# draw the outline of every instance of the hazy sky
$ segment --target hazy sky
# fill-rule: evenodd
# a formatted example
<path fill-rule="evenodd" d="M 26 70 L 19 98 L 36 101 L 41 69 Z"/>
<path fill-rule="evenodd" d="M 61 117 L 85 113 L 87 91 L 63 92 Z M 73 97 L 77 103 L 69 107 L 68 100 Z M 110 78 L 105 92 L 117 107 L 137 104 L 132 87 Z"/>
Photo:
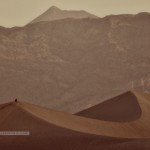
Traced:
<path fill-rule="evenodd" d="M 26 24 L 44 12 L 50 7 L 54 5 L 62 9 L 73 10 L 85 10 L 91 13 L 101 17 L 112 14 L 121 14 L 126 13 L 135 14 L 141 12 L 150 12 L 150 0 L 0 0 L 0 26 L 10 27 L 15 26 L 22 26 Z"/>

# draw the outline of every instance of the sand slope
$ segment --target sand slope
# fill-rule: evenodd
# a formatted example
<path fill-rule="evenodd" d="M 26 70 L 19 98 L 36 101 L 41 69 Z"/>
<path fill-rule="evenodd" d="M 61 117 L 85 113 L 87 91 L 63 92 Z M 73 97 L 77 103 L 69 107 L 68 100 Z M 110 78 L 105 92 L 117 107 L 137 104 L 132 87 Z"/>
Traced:
<path fill-rule="evenodd" d="M 150 147 L 150 143 L 149 136 L 150 138 L 149 115 L 149 107 L 150 97 L 148 94 L 140 93 L 134 93 L 136 96 L 142 111 L 141 117 L 137 120 L 132 122 L 120 123 L 114 122 L 104 121 L 82 117 L 77 116 L 44 108 L 36 106 L 31 104 L 20 102 L 16 103 L 12 103 L 6 104 L 0 107 L 0 131 L 30 131 L 30 136 L 0 136 L 0 146 L 5 150 L 10 149 L 31 149 L 35 148 L 40 150 L 41 148 L 46 150 L 50 148 L 57 149 L 82 149 L 92 149 L 97 150 L 101 148 L 110 150 L 117 149 L 125 150 L 126 148 L 131 149 L 141 149 L 148 150 Z"/>

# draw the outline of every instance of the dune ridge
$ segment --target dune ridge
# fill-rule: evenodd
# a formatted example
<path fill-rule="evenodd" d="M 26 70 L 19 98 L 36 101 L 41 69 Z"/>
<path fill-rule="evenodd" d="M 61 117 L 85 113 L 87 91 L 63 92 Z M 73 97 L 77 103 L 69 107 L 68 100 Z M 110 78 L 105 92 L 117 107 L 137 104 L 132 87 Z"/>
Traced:
<path fill-rule="evenodd" d="M 95 119 L 107 121 L 122 122 L 127 122 L 134 121 L 140 118 L 142 113 L 142 111 L 137 100 L 136 96 L 131 92 L 127 92 L 125 93 L 120 95 L 112 98 L 94 106 L 81 111 L 77 113 L 76 114 L 76 115 L 81 116 L 87 117 Z"/>

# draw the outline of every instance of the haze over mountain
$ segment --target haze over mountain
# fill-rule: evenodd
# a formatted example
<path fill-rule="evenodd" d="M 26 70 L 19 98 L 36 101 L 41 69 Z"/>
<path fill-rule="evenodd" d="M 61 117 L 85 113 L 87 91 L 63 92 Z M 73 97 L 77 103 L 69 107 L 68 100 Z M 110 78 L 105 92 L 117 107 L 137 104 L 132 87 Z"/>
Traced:
<path fill-rule="evenodd" d="M 149 67 L 150 61 L 150 29 L 150 13 L 141 13 L 136 15 L 126 15 L 108 16 L 104 18 L 88 18 L 80 19 L 68 18 L 61 20 L 47 21 L 39 20 L 24 27 L 17 27 L 9 29 L 0 27 L 0 87 L 1 103 L 17 98 L 20 100 L 26 101 L 55 109 L 74 113 L 99 103 L 119 93 L 133 89 L 139 89 L 145 91 L 149 91 L 150 87 L 150 71 Z"/>
<path fill-rule="evenodd" d="M 98 18 L 98 17 L 94 15 L 82 10 L 80 11 L 64 10 L 62 10 L 55 6 L 50 7 L 46 12 L 43 13 L 43 14 L 36 18 L 32 21 L 30 22 L 33 23 L 34 23 L 42 21 L 49 21 L 62 19 L 71 18 L 77 18 L 75 19 L 80 18 L 80 19 L 83 18 Z"/>

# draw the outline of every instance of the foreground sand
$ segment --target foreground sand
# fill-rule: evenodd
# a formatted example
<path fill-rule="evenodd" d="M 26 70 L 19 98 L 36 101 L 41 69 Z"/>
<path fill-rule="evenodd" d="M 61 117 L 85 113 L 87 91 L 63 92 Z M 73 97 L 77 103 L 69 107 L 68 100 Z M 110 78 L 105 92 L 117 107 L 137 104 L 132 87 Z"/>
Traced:
<path fill-rule="evenodd" d="M 0 131 L 29 131 L 31 136 L 0 136 L 0 149 L 5 150 L 28 150 L 32 149 L 41 150 L 47 150 L 51 149 L 56 150 L 100 150 L 100 149 L 105 150 L 150 150 L 150 135 L 148 123 L 149 123 L 149 118 L 147 118 L 149 115 L 139 117 L 137 120 L 126 123 L 103 121 L 70 115 L 66 113 L 59 112 L 48 109 L 43 108 L 33 105 L 25 103 L 20 102 L 18 103 L 11 103 L 0 106 Z M 136 96 L 139 98 L 138 101 L 143 98 L 146 102 L 147 106 L 141 108 L 142 114 L 148 110 L 148 103 L 145 99 L 149 99 L 149 95 L 145 94 L 136 93 Z M 147 119 L 145 122 L 147 124 L 143 124 L 143 119 Z M 144 102 L 140 103 L 140 107 Z M 103 129 L 103 125 L 106 125 Z M 145 108 L 147 110 L 142 110 Z M 148 138 L 141 138 L 146 137 Z M 107 135 L 110 134 L 110 136 Z"/>

